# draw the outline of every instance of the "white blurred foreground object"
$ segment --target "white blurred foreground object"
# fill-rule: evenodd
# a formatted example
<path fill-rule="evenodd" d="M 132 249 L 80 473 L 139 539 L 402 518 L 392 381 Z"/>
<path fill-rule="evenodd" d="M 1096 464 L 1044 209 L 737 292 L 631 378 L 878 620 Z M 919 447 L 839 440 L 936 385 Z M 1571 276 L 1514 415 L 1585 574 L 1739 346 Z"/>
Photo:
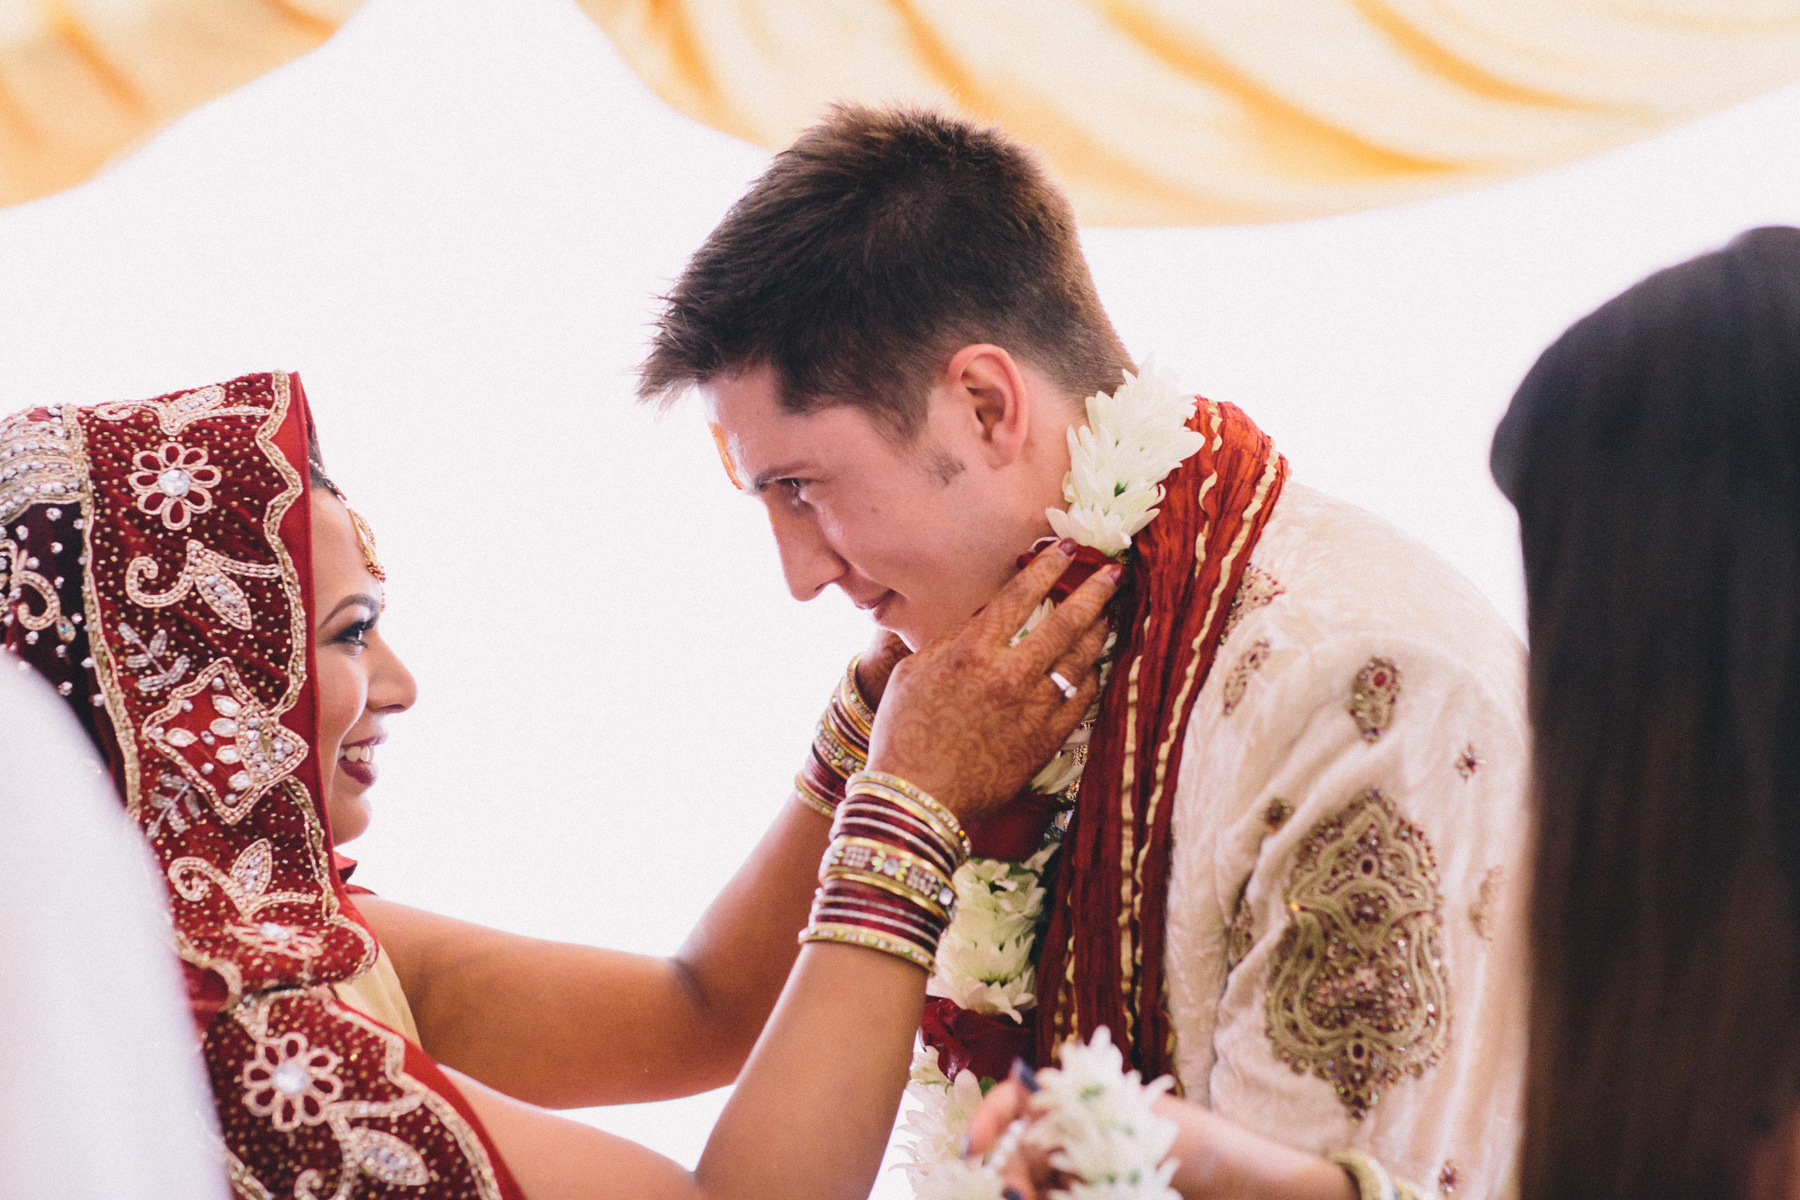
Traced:
<path fill-rule="evenodd" d="M 0 659 L 0 728 L 0 970 L 0 1162 L 6 1165 L 4 1195 L 96 1199 L 131 1196 L 137 1200 L 223 1200 L 226 1180 L 212 1125 L 212 1112 L 154 871 L 88 740 L 48 688 Z"/>
<path fill-rule="evenodd" d="M 1108 1028 L 1100 1027 L 1086 1046 L 1073 1038 L 1062 1047 L 1059 1067 L 1038 1070 L 1039 1093 L 1033 1103 L 1040 1115 L 1031 1123 L 1016 1122 L 980 1161 L 957 1157 L 931 1163 L 916 1156 L 906 1169 L 918 1200 L 1002 1200 L 1005 1184 L 1000 1173 L 1022 1137 L 1049 1152 L 1049 1164 L 1067 1177 L 1070 1187 L 1050 1194 L 1068 1200 L 1180 1200 L 1170 1183 L 1178 1163 L 1167 1157 L 1179 1130 L 1175 1122 L 1156 1115 L 1150 1106 L 1174 1084 L 1168 1075 L 1146 1085 L 1137 1071 L 1125 1071 L 1122 1053 L 1112 1043 Z M 980 1091 L 969 1071 L 963 1071 L 955 1087 Z M 966 1135 L 968 1112 L 963 1112 L 959 1140 Z"/>

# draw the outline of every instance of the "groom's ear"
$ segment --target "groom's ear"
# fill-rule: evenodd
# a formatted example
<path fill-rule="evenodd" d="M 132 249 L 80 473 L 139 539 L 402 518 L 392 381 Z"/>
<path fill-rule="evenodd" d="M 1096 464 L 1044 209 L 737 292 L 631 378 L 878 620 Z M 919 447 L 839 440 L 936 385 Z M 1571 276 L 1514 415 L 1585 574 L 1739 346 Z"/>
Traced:
<path fill-rule="evenodd" d="M 1023 452 L 1030 426 L 1032 396 L 1018 363 L 1004 348 L 984 343 L 965 346 L 950 358 L 939 385 L 957 409 L 956 422 L 969 437 L 969 451 L 984 458 L 990 467 L 1010 466 Z"/>

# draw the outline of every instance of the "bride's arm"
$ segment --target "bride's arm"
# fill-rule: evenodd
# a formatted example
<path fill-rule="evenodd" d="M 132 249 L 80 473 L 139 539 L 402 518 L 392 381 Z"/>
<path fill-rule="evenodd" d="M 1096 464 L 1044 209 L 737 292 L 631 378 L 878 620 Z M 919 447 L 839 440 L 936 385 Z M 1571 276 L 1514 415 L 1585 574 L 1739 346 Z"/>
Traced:
<path fill-rule="evenodd" d="M 358 903 L 394 962 L 426 1049 L 437 1059 L 513 1096 L 557 1108 L 667 1099 L 719 1087 L 735 1078 L 776 1002 L 796 957 L 830 824 L 829 818 L 791 797 L 746 861 L 707 909 L 676 955 L 660 958 L 530 938 L 444 917 L 370 896 Z M 857 679 L 862 694 L 875 703 L 906 647 L 885 633 L 861 656 Z"/>
<path fill-rule="evenodd" d="M 922 1009 L 924 971 L 900 959 L 857 947 L 817 943 L 808 945 L 698 1165 L 693 1173 L 641 1146 L 516 1101 L 473 1082 L 457 1080 L 529 1200 L 615 1196 L 649 1200 L 756 1197 L 795 1199 L 865 1197 L 874 1181 L 906 1078 L 912 1037 Z"/>
<path fill-rule="evenodd" d="M 517 1102 L 469 1080 L 466 1095 L 530 1200 L 616 1196 L 677 1200 L 748 1200 L 753 1196 L 811 1200 L 867 1195 L 890 1133 L 923 1003 L 926 971 L 909 960 L 859 946 L 814 942 L 805 946 L 696 1169 L 692 1174 L 641 1147 Z M 1075 725 L 1097 690 L 1096 663 L 1105 631 L 1095 620 L 1117 577 L 1111 570 L 1088 582 L 1026 641 L 1010 649 L 1006 643 L 1067 561 L 1065 555 L 1042 555 L 963 634 L 928 648 L 896 676 L 868 749 L 870 769 L 904 777 L 968 820 L 1015 792 Z M 1051 666 L 1082 681 L 1074 696 L 1065 699 L 1045 675 Z"/>
<path fill-rule="evenodd" d="M 426 1050 L 440 1061 L 511 1095 L 553 1108 L 666 1099 L 722 1086 L 737 1076 L 794 963 L 830 827 L 828 819 L 791 800 L 673 957 L 661 958 L 530 938 L 440 916 L 374 897 L 358 897 L 358 904 L 395 964 Z"/>

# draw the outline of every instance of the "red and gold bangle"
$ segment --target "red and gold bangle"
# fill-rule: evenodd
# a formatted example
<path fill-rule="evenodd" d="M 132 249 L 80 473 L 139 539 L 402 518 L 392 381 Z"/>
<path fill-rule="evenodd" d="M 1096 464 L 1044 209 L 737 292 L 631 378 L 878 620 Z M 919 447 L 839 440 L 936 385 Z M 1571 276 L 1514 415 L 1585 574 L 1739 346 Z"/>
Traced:
<path fill-rule="evenodd" d="M 889 774 L 864 769 L 851 776 L 846 785 L 846 795 L 863 797 L 872 802 L 883 802 L 930 827 L 959 853 L 954 853 L 953 860 L 957 866 L 972 852 L 969 840 L 956 816 L 927 793 L 905 780 Z"/>
<path fill-rule="evenodd" d="M 854 836 L 839 836 L 833 840 L 821 865 L 821 883 L 827 883 L 834 879 L 852 880 L 895 893 L 925 909 L 931 915 L 947 922 L 949 909 L 955 900 L 950 878 L 933 863 L 907 850 L 873 838 Z"/>
<path fill-rule="evenodd" d="M 829 941 L 862 946 L 900 957 L 930 972 L 938 943 L 952 916 L 955 895 L 950 876 L 968 855 L 967 840 L 954 816 L 921 790 L 897 777 L 863 771 L 853 774 L 834 819 L 833 838 L 820 865 L 820 886 L 815 896 L 810 922 L 799 941 Z"/>
<path fill-rule="evenodd" d="M 795 778 L 795 790 L 801 801 L 829 819 L 844 795 L 847 779 L 865 766 L 875 713 L 862 698 L 856 680 L 859 656 L 852 658 L 816 728 L 815 736 L 807 759 Z"/>

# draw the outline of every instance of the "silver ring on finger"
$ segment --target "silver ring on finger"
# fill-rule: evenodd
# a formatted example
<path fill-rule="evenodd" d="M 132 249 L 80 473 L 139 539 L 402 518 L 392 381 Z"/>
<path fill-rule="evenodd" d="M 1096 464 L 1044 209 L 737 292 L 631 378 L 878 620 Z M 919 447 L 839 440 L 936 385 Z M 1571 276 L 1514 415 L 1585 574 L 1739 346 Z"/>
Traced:
<path fill-rule="evenodd" d="M 1078 688 L 1056 670 L 1050 670 L 1047 677 L 1060 689 L 1066 700 L 1074 700 L 1078 694 Z"/>

